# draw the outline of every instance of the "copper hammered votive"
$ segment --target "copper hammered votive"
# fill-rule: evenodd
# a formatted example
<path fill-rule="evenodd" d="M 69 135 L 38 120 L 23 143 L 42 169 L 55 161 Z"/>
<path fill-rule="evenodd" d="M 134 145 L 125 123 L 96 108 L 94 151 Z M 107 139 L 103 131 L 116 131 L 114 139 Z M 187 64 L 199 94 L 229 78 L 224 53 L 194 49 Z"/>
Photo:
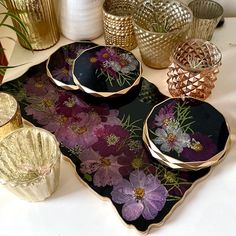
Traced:
<path fill-rule="evenodd" d="M 0 92 L 0 140 L 12 131 L 23 126 L 20 110 L 19 106 L 17 102 L 14 97 L 9 94 L 2 92 Z"/>
<path fill-rule="evenodd" d="M 49 132 L 40 128 L 32 127 L 30 128 L 22 128 L 14 131 L 4 138 L 0 143 L 0 183 L 4 185 L 8 189 L 19 197 L 29 201 L 41 201 L 49 197 L 55 190 L 59 183 L 60 165 L 60 160 L 61 154 L 58 143 L 54 136 Z"/>
<path fill-rule="evenodd" d="M 212 37 L 215 29 L 217 25 L 222 17 L 223 13 L 223 7 L 218 3 L 214 1 L 208 0 L 195 0 L 191 2 L 190 2 L 188 6 L 192 10 L 193 14 L 193 21 L 192 25 L 190 29 L 190 37 L 193 38 L 197 38 L 207 40 L 211 40 Z"/>
<path fill-rule="evenodd" d="M 216 75 L 219 71 L 218 67 L 221 65 L 221 61 L 222 55 L 219 49 L 213 44 L 207 41 L 199 39 L 191 39 L 181 44 L 174 49 L 171 58 L 172 63 L 169 67 L 167 84 L 170 94 L 174 97 L 179 97 L 188 96 L 204 100 L 210 95 L 212 90 L 214 87 L 214 83 L 217 79 Z"/>
<path fill-rule="evenodd" d="M 118 46 L 127 50 L 132 50 L 137 46 L 137 42 L 135 36 L 132 20 L 132 13 L 134 8 L 138 2 L 137 0 L 119 0 L 121 1 L 113 0 L 105 0 L 103 7 L 104 32 L 105 42 L 107 45 L 111 45 Z"/>
<path fill-rule="evenodd" d="M 145 0 L 136 8 L 133 15 L 134 27 L 139 49 L 140 51 L 143 62 L 148 66 L 160 69 L 168 67 L 170 63 L 169 57 L 174 46 L 178 43 L 186 39 L 187 34 L 192 20 L 192 13 L 190 9 L 182 3 L 177 1 L 171 0 Z"/>

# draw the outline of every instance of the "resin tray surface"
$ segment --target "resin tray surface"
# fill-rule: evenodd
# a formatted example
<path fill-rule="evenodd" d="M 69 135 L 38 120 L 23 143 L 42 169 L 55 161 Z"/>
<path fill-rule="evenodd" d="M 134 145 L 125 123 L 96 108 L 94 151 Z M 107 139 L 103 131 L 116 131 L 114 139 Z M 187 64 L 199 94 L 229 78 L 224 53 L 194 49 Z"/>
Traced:
<path fill-rule="evenodd" d="M 84 182 L 100 196 L 110 198 L 118 213 L 127 224 L 132 225 L 142 232 L 148 232 L 151 226 L 160 226 L 170 214 L 182 201 L 187 192 L 191 190 L 197 182 L 209 173 L 210 168 L 196 171 L 183 172 L 167 168 L 154 160 L 145 148 L 142 142 L 142 129 L 144 121 L 154 105 L 166 99 L 155 86 L 144 79 L 127 94 L 114 98 L 96 98 L 81 91 L 71 91 L 65 90 L 53 84 L 46 73 L 46 61 L 31 68 L 20 78 L 2 85 L 0 89 L 15 96 L 21 107 L 22 116 L 28 121 L 53 133 L 60 142 L 62 151 L 73 163 L 80 178 Z"/>

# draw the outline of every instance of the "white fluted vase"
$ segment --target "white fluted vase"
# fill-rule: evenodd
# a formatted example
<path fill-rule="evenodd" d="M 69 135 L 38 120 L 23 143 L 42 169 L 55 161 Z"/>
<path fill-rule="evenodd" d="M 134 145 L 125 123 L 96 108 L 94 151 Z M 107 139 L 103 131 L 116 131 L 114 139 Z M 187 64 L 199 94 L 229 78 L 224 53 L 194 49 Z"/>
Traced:
<path fill-rule="evenodd" d="M 62 34 L 67 38 L 73 40 L 94 39 L 98 37 L 102 34 L 103 30 L 102 11 L 102 5 L 104 0 L 61 0 L 60 5 L 60 26 Z"/>

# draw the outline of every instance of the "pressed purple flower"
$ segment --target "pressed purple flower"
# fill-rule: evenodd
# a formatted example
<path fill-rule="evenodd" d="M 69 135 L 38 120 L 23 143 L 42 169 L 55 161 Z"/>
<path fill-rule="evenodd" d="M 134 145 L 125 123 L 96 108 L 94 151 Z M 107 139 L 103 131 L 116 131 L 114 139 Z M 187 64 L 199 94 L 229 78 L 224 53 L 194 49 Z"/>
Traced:
<path fill-rule="evenodd" d="M 190 141 L 190 136 L 186 133 L 183 132 L 181 128 L 177 128 L 174 126 L 168 126 L 164 129 L 158 128 L 155 132 L 156 138 L 154 139 L 153 140 L 154 143 L 160 145 L 160 149 L 165 152 L 176 151 L 179 155 L 183 150 L 183 148 L 188 146 Z"/>
<path fill-rule="evenodd" d="M 105 48 L 105 47 L 100 50 L 101 51 L 96 52 L 96 57 L 98 61 L 103 63 L 104 62 L 109 61 L 113 61 L 115 59 L 116 55 L 116 54 L 114 50 L 110 48 Z"/>
<path fill-rule="evenodd" d="M 34 77 L 30 78 L 27 82 L 25 86 L 27 96 L 42 96 L 46 95 L 49 91 L 54 89 L 52 84 L 49 79 L 46 75 L 41 75 L 43 76 Z"/>
<path fill-rule="evenodd" d="M 133 170 L 138 169 L 143 169 L 149 165 L 150 164 L 146 150 L 141 148 L 142 149 L 140 149 L 136 151 L 124 151 L 124 155 L 119 157 L 118 160 L 118 162 L 121 166 L 119 170 L 122 176 L 126 176 L 130 174 Z"/>
<path fill-rule="evenodd" d="M 118 184 L 122 179 L 122 177 L 118 171 L 120 166 L 117 162 L 117 160 L 118 156 L 115 156 L 111 155 L 106 157 L 102 156 L 97 152 L 93 150 L 90 148 L 91 149 L 84 150 L 79 157 L 82 163 L 80 169 L 82 173 L 94 174 L 93 179 L 93 184 L 96 186 L 100 187 L 104 187 L 107 185 L 112 186 Z"/>
<path fill-rule="evenodd" d="M 119 113 L 119 110 L 115 109 L 110 109 L 108 105 L 107 104 L 103 104 L 99 106 L 90 106 L 88 110 L 88 112 L 92 114 L 93 113 L 97 113 L 100 117 L 102 122 L 107 124 L 114 125 L 121 125 L 121 121 L 118 117 Z"/>
<path fill-rule="evenodd" d="M 190 136 L 191 140 L 190 147 L 186 147 L 183 149 L 182 156 L 188 161 L 203 161 L 207 160 L 212 157 L 217 153 L 217 147 L 213 140 L 206 135 L 198 132 L 196 133 L 195 133 Z"/>
<path fill-rule="evenodd" d="M 103 129 L 98 129 L 97 132 L 98 142 L 96 142 L 93 146 L 94 151 L 98 151 L 101 155 L 106 156 L 113 155 L 117 155 L 122 153 L 122 150 L 129 135 L 129 132 L 121 126 L 119 125 L 104 125 Z"/>
<path fill-rule="evenodd" d="M 69 70 L 64 67 L 65 68 L 57 68 L 55 69 L 51 72 L 53 77 L 62 82 L 67 83 L 71 81 L 71 73 L 70 75 Z"/>
<path fill-rule="evenodd" d="M 156 126 L 163 127 L 167 126 L 169 122 L 175 118 L 174 115 L 174 113 L 175 103 L 173 102 L 161 108 L 157 115 L 155 115 L 154 123 Z"/>
<path fill-rule="evenodd" d="M 142 215 L 144 219 L 149 220 L 154 219 L 164 206 L 168 195 L 166 188 L 162 185 L 157 177 L 151 174 L 146 175 L 142 170 L 136 170 L 131 173 L 129 177 L 129 181 L 124 178 L 118 185 L 114 186 L 111 193 L 112 199 L 115 203 L 121 204 L 125 204 L 122 207 L 122 215 L 125 220 L 129 221 L 133 221 L 137 219 Z"/>
<path fill-rule="evenodd" d="M 69 117 L 73 116 L 83 111 L 87 108 L 89 107 L 83 100 L 72 94 L 68 93 L 62 93 L 59 97 L 59 98 L 56 105 L 56 109 L 59 114 L 62 114 Z"/>

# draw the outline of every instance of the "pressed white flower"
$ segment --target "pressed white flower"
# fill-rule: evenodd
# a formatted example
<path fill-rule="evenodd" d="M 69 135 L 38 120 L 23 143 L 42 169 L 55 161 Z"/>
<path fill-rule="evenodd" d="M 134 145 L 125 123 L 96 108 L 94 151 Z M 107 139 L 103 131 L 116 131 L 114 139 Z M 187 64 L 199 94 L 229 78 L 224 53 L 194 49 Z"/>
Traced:
<path fill-rule="evenodd" d="M 190 143 L 190 136 L 186 133 L 184 133 L 182 129 L 178 127 L 177 129 L 176 126 L 168 126 L 164 129 L 160 128 L 156 129 L 155 134 L 156 134 L 156 138 L 153 140 L 155 144 L 161 145 L 160 148 L 161 150 L 165 152 L 169 152 L 173 150 L 177 152 L 179 154 L 182 152 L 184 147 L 188 147 Z"/>

